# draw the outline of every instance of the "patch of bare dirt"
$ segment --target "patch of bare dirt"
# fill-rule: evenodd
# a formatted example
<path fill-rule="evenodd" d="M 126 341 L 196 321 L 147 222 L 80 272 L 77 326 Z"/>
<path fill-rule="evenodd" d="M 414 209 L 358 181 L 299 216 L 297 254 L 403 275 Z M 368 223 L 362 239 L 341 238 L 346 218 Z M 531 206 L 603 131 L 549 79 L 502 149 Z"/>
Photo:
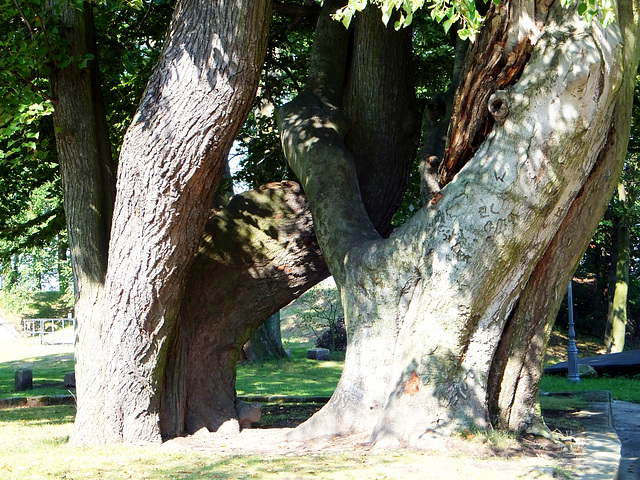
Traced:
<path fill-rule="evenodd" d="M 276 428 L 269 428 L 263 423 L 237 433 L 213 433 L 202 430 L 191 436 L 170 440 L 164 444 L 164 448 L 182 451 L 197 451 L 225 455 L 258 455 L 269 458 L 278 457 L 331 455 L 337 454 L 355 456 L 371 462 L 378 458 L 383 458 L 391 478 L 424 478 L 407 471 L 409 458 L 414 463 L 412 468 L 422 471 L 426 468 L 436 470 L 444 465 L 463 471 L 468 469 L 489 470 L 503 478 L 558 478 L 558 472 L 567 472 L 578 451 L 577 447 L 537 436 L 529 435 L 517 439 L 495 434 L 497 438 L 481 433 L 466 432 L 457 436 L 437 440 L 429 450 L 419 451 L 411 449 L 380 449 L 368 443 L 368 438 L 362 435 L 323 437 L 303 441 L 297 440 L 292 436 L 293 428 L 314 413 L 321 405 L 272 405 L 264 411 L 260 424 L 265 420 Z M 466 478 L 496 478 L 492 477 L 476 477 L 472 475 Z M 416 466 L 416 461 L 425 463 Z"/>

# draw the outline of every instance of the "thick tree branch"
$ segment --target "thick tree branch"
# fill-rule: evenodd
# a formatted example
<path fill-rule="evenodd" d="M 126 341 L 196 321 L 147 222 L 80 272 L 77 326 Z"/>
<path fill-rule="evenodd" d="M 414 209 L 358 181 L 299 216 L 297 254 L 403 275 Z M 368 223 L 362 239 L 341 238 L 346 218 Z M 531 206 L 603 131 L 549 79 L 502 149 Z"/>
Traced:
<path fill-rule="evenodd" d="M 335 0 L 324 4 L 322 14 L 318 22 L 311 59 L 310 72 L 306 89 L 292 101 L 278 109 L 278 121 L 284 152 L 289 164 L 298 177 L 308 198 L 312 199 L 311 208 L 320 242 L 331 271 L 338 279 L 344 276 L 344 256 L 354 246 L 379 237 L 363 205 L 353 158 L 342 142 L 350 124 L 340 108 L 346 63 L 348 31 L 329 16 L 344 2 Z"/>
<path fill-rule="evenodd" d="M 343 0 L 326 0 L 322 8 L 322 12 L 317 24 L 311 55 L 309 73 L 306 85 L 307 90 L 312 91 L 324 101 L 339 107 L 342 103 L 342 97 L 345 79 L 349 32 L 338 22 L 332 19 L 330 15 L 347 2 Z"/>
<path fill-rule="evenodd" d="M 24 235 L 26 230 L 34 226 L 42 224 L 52 217 L 58 215 L 64 215 L 64 210 L 62 205 L 47 212 L 21 224 L 9 227 L 0 227 L 0 234 L 10 236 L 12 239 L 19 235 Z"/>
<path fill-rule="evenodd" d="M 381 11 L 371 5 L 358 15 L 354 23 L 353 46 L 350 57 L 349 74 L 345 93 L 344 106 L 352 125 L 345 139 L 345 144 L 354 157 L 363 202 L 369 216 L 381 235 L 387 237 L 391 232 L 391 220 L 402 200 L 419 141 L 419 117 L 412 72 L 412 30 L 406 27 L 397 32 L 391 25 L 386 26 L 380 21 Z"/>
<path fill-rule="evenodd" d="M 349 124 L 342 111 L 332 108 L 321 101 L 314 93 L 304 92 L 279 110 L 279 124 L 284 152 L 289 164 L 298 177 L 308 198 L 312 199 L 311 208 L 321 246 L 333 275 L 340 281 L 344 276 L 344 257 L 353 247 L 368 241 L 380 238 L 368 216 L 361 198 L 353 157 L 343 145 L 343 138 Z"/>
<path fill-rule="evenodd" d="M 179 334 L 170 359 L 184 359 L 184 364 L 169 363 L 165 404 L 169 410 L 181 404 L 186 405 L 184 423 L 175 423 L 178 413 L 165 415 L 163 429 L 165 436 L 172 436 L 206 427 L 213 432 L 224 422 L 235 417 L 235 369 L 243 345 L 263 321 L 329 274 L 316 239 L 306 199 L 299 185 L 292 181 L 265 185 L 256 191 L 245 192 L 232 198 L 227 206 L 212 216 L 208 222 L 202 245 L 188 277 L 186 289 L 189 293 L 182 305 Z"/>

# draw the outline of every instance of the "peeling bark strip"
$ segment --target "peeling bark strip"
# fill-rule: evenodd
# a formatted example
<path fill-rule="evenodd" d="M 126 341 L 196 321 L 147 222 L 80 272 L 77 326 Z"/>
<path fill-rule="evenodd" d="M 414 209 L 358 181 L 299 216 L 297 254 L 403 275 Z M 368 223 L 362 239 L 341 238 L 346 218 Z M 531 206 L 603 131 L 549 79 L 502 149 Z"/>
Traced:
<path fill-rule="evenodd" d="M 602 152 L 611 128 L 623 72 L 630 65 L 622 60 L 622 41 L 615 26 L 605 29 L 597 23 L 588 24 L 573 11 L 555 6 L 545 24 L 529 21 L 539 17 L 536 3 L 511 1 L 509 22 L 498 12 L 497 28 L 485 30 L 487 53 L 481 64 L 492 64 L 491 75 L 478 80 L 483 88 L 473 92 L 484 106 L 487 119 L 487 102 L 500 78 L 500 93 L 493 97 L 492 112 L 498 120 L 466 164 L 442 190 L 438 203 L 425 207 L 387 239 L 377 237 L 366 214 L 353 175 L 352 159 L 341 142 L 344 126 L 340 112 L 307 92 L 280 110 L 284 149 L 308 196 L 320 244 L 340 289 L 349 336 L 344 372 L 332 399 L 322 410 L 293 433 L 297 436 L 366 432 L 378 444 L 428 446 L 432 438 L 472 425 L 488 426 L 489 410 L 500 390 L 491 388 L 489 374 L 495 354 L 511 341 L 519 341 L 523 318 L 513 312 L 536 266 L 543 257 Z M 507 367 L 515 369 L 531 359 L 522 356 Z M 407 284 L 415 285 L 408 299 L 402 288 Z M 508 317 L 512 319 L 507 335 L 503 336 Z M 606 161 L 621 161 L 619 153 Z M 628 127 L 628 113 L 622 123 Z"/>
<path fill-rule="evenodd" d="M 511 13 L 513 2 L 504 2 L 497 6 L 492 4 L 492 11 L 485 27 L 489 33 L 484 33 L 481 39 L 470 48 L 468 54 L 471 63 L 467 68 L 466 74 L 458 89 L 457 97 L 451 122 L 452 128 L 449 133 L 444 158 L 440 167 L 440 182 L 442 186 L 450 182 L 465 164 L 471 159 L 493 127 L 494 119 L 500 123 L 504 121 L 505 112 L 499 110 L 503 103 L 496 105 L 497 99 L 491 100 L 492 95 L 496 92 L 512 85 L 518 80 L 533 48 L 529 35 L 525 35 L 516 45 L 510 45 L 508 24 L 513 20 Z"/>

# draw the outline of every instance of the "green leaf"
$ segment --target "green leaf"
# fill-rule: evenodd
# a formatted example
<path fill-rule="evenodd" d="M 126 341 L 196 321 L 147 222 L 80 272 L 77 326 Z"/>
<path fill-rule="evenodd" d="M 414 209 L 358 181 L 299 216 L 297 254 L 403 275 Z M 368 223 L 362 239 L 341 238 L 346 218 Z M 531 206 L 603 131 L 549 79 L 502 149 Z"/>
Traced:
<path fill-rule="evenodd" d="M 467 40 L 470 36 L 470 32 L 469 29 L 460 29 L 459 31 L 458 29 L 458 34 L 459 38 L 463 40 Z"/>
<path fill-rule="evenodd" d="M 81 69 L 85 69 L 87 66 L 88 61 L 93 60 L 94 56 L 93 54 L 87 54 L 84 58 L 83 57 L 79 63 L 79 68 Z"/>

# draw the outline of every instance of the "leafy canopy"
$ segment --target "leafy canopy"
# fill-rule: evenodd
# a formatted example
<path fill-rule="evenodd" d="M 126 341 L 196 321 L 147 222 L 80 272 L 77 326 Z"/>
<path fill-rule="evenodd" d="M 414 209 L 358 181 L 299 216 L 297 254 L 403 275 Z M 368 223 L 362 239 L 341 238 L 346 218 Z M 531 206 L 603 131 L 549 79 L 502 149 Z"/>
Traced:
<path fill-rule="evenodd" d="M 430 12 L 431 18 L 442 24 L 446 33 L 455 23 L 459 23 L 460 27 L 457 32 L 459 37 L 464 40 L 468 39 L 473 42 L 484 20 L 484 16 L 479 13 L 474 0 L 349 0 L 348 4 L 336 12 L 334 18 L 348 27 L 352 18 L 358 11 L 362 11 L 369 3 L 379 6 L 382 12 L 382 20 L 386 26 L 395 11 L 400 12 L 400 17 L 395 23 L 395 28 L 398 29 L 411 24 L 415 13 L 426 5 Z M 599 13 L 601 22 L 606 26 L 614 20 L 613 0 L 578 0 L 578 13 L 583 16 L 589 21 Z M 575 0 L 562 0 L 563 6 L 569 7 Z M 494 4 L 499 4 L 501 0 L 492 0 Z M 485 4 L 490 0 L 484 0 Z"/>

